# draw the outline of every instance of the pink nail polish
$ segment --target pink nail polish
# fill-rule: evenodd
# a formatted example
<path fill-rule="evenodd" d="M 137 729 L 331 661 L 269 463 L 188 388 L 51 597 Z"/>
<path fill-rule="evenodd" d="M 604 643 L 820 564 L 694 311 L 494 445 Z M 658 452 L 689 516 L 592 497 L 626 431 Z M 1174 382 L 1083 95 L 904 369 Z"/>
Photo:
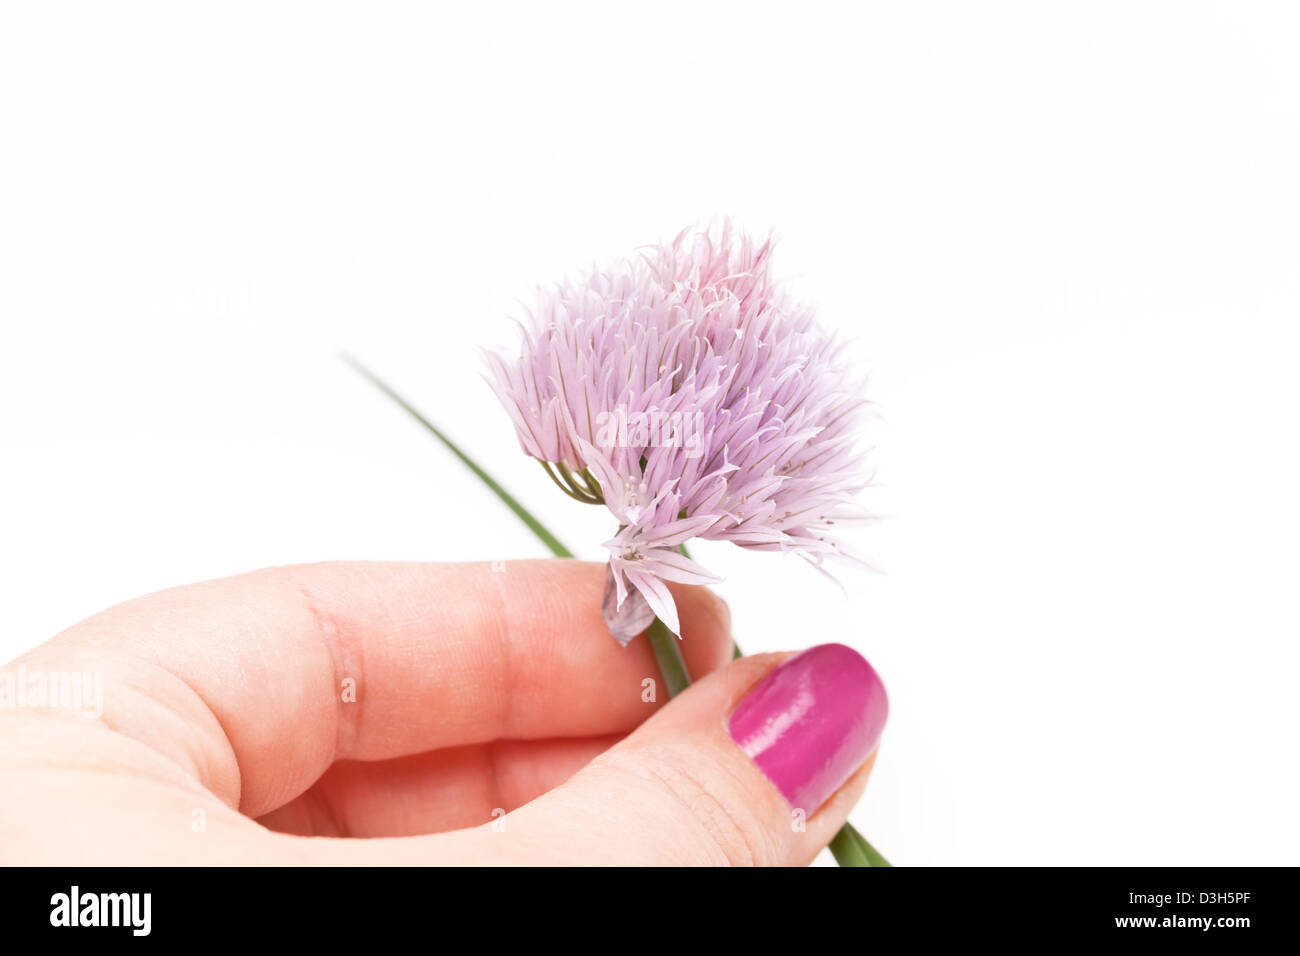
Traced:
<path fill-rule="evenodd" d="M 854 650 L 842 644 L 823 644 L 799 653 L 772 671 L 741 701 L 728 722 L 729 734 L 794 807 L 804 809 L 810 816 L 854 773 L 876 748 L 887 717 L 888 701 L 882 681 L 868 662 Z"/>

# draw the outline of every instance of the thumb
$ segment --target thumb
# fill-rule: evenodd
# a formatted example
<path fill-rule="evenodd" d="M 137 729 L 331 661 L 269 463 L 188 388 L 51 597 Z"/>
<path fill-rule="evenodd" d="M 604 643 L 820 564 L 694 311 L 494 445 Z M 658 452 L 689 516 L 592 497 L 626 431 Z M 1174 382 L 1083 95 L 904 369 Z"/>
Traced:
<path fill-rule="evenodd" d="M 827 643 L 793 655 L 762 655 L 736 660 L 690 687 L 627 737 L 560 786 L 488 826 L 399 842 L 428 862 L 603 865 L 806 864 L 832 839 L 863 790 L 888 709 L 884 687 L 871 665 L 848 646 Z"/>
<path fill-rule="evenodd" d="M 783 865 L 807 863 L 832 839 L 865 786 L 866 772 L 858 773 L 873 755 L 889 709 L 884 687 L 874 669 L 857 652 L 841 644 L 825 644 L 792 656 L 766 655 L 738 660 L 687 690 L 628 737 L 560 787 L 507 817 L 507 833 L 513 829 L 523 849 L 549 850 L 548 862 L 671 864 L 738 864 Z M 567 853 L 552 842 L 559 833 L 569 834 Z"/>

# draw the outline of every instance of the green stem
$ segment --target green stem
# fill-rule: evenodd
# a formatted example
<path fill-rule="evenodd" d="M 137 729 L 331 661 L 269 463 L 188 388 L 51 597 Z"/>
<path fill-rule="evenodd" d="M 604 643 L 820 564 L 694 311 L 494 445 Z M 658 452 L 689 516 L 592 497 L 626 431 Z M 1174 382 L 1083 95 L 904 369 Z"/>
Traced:
<path fill-rule="evenodd" d="M 574 557 L 573 553 L 566 547 L 510 494 L 440 430 L 382 380 L 352 356 L 345 354 L 342 359 L 429 431 L 483 482 L 516 516 L 520 518 L 547 547 L 558 557 Z"/>
<path fill-rule="evenodd" d="M 840 867 L 888 867 L 893 866 L 850 824 L 846 823 L 829 844 L 829 849 Z"/>
<path fill-rule="evenodd" d="M 660 619 L 655 618 L 647 630 L 646 635 L 653 651 L 669 697 L 674 697 L 689 686 L 691 682 L 679 645 L 679 640 Z"/>

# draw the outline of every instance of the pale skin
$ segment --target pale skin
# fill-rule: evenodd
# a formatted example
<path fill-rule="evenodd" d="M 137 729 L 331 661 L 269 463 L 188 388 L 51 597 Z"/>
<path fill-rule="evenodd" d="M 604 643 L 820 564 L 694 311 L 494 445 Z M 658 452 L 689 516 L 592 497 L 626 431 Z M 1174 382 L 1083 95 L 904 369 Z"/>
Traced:
<path fill-rule="evenodd" d="M 2 669 L 49 673 L 91 672 L 103 674 L 103 714 L 48 707 L 0 708 L 0 861 L 9 864 L 519 864 L 806 864 L 831 840 L 866 785 L 870 760 L 800 829 L 787 802 L 725 732 L 726 717 L 745 693 L 786 655 L 768 654 L 731 661 L 729 614 L 724 603 L 704 589 L 673 587 L 682 618 L 684 656 L 697 683 L 670 703 L 661 685 L 648 703 L 644 681 L 659 675 L 644 637 L 622 649 L 606 632 L 599 613 L 604 571 L 599 564 L 549 560 L 486 564 L 335 563 L 270 569 L 160 592 L 112 608 L 74 626 Z"/>

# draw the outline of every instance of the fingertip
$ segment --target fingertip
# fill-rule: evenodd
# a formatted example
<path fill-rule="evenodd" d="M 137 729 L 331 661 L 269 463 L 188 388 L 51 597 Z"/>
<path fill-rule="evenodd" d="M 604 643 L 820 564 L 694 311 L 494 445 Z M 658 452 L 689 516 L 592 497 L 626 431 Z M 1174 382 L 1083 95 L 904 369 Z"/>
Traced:
<path fill-rule="evenodd" d="M 731 633 L 731 614 L 726 601 L 709 589 L 696 586 L 670 584 L 670 589 L 677 604 L 681 621 L 682 651 L 692 677 L 697 679 L 727 664 L 733 657 L 734 642 Z"/>

